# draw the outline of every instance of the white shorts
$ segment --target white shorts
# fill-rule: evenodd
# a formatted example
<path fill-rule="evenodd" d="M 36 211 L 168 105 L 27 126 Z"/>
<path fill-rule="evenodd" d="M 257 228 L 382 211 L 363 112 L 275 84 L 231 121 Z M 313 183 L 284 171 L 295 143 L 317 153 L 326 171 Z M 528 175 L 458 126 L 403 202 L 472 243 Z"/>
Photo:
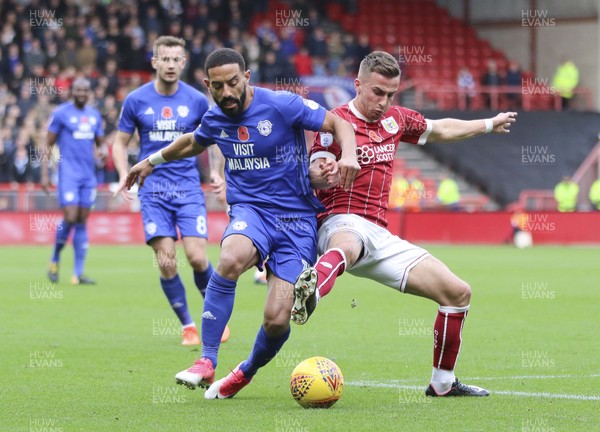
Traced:
<path fill-rule="evenodd" d="M 405 288 L 410 270 L 421 261 L 431 255 L 425 250 L 391 234 L 388 230 L 373 223 L 362 217 L 351 214 L 334 214 L 326 218 L 322 223 L 318 233 L 318 248 L 320 255 L 326 251 L 330 239 L 333 234 L 340 231 L 350 231 L 356 234 L 362 239 L 363 247 L 362 257 L 351 267 L 345 270 L 354 275 L 370 279 L 403 292 Z"/>

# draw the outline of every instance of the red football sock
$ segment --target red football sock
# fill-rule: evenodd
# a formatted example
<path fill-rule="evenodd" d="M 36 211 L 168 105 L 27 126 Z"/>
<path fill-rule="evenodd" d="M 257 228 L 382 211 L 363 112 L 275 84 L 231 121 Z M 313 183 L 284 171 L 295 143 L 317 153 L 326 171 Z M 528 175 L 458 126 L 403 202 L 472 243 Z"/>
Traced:
<path fill-rule="evenodd" d="M 319 258 L 315 267 L 318 273 L 317 286 L 319 297 L 323 297 L 329 293 L 333 287 L 336 279 L 339 276 L 344 272 L 346 265 L 345 254 L 341 249 L 337 248 L 330 249 Z"/>
<path fill-rule="evenodd" d="M 446 370 L 454 370 L 461 344 L 461 335 L 463 324 L 468 312 L 469 306 L 463 307 L 454 307 L 440 306 L 434 326 L 434 350 L 433 367 Z"/>

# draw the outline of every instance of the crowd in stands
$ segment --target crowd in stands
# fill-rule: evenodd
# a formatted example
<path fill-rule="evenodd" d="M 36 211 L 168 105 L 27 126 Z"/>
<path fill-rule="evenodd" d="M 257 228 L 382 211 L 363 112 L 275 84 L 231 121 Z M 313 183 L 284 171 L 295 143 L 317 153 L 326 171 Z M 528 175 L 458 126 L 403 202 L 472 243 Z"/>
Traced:
<path fill-rule="evenodd" d="M 352 76 L 357 70 L 359 62 L 371 49 L 367 35 L 355 40 L 353 35 L 344 33 L 325 19 L 324 3 L 316 0 L 294 0 L 287 3 L 301 18 L 288 25 L 273 19 L 256 20 L 268 10 L 268 0 L 153 0 L 110 2 L 99 1 L 81 2 L 62 0 L 0 1 L 0 182 L 39 182 L 41 146 L 45 137 L 48 118 L 57 105 L 68 100 L 70 84 L 76 76 L 87 76 L 92 82 L 93 94 L 90 103 L 101 111 L 104 119 L 107 147 L 98 152 L 98 175 L 100 183 L 117 181 L 110 154 L 110 145 L 116 129 L 122 100 L 131 91 L 151 78 L 152 45 L 158 36 L 166 34 L 185 38 L 189 63 L 183 80 L 205 93 L 203 65 L 207 55 L 215 49 L 224 46 L 231 47 L 242 53 L 252 74 L 252 81 L 282 87 L 305 76 Z"/>

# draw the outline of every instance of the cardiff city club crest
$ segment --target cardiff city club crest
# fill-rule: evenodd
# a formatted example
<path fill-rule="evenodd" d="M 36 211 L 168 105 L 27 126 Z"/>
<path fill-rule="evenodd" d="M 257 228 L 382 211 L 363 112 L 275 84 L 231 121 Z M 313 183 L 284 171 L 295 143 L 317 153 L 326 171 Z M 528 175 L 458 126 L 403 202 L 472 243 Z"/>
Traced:
<path fill-rule="evenodd" d="M 187 117 L 189 113 L 189 109 L 188 107 L 184 105 L 181 105 L 177 107 L 177 112 L 179 116 L 183 118 Z"/>
<path fill-rule="evenodd" d="M 272 123 L 268 120 L 263 120 L 258 123 L 257 128 L 260 134 L 264 136 L 269 136 L 272 131 Z"/>

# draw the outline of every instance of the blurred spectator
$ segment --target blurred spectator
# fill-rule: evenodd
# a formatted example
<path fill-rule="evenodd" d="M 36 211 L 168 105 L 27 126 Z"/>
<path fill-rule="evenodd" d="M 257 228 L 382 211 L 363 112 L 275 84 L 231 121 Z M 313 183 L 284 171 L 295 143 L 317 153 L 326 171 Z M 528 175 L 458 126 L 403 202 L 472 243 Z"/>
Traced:
<path fill-rule="evenodd" d="M 359 36 L 356 48 L 356 55 L 357 65 L 373 50 L 370 43 L 369 34 L 364 33 Z"/>
<path fill-rule="evenodd" d="M 280 35 L 281 53 L 287 58 L 291 58 L 298 52 L 298 48 L 295 41 L 296 37 L 296 32 L 294 27 L 287 26 L 282 28 Z"/>
<path fill-rule="evenodd" d="M 60 52 L 58 55 L 58 62 L 61 69 L 64 69 L 68 67 L 77 67 L 78 65 L 77 46 L 75 40 L 70 38 L 66 40 L 65 46 L 61 48 Z"/>
<path fill-rule="evenodd" d="M 203 39 L 202 35 L 198 34 L 192 39 L 189 49 L 189 57 L 188 62 L 190 71 L 192 72 L 198 68 L 203 68 L 206 57 L 203 48 Z"/>
<path fill-rule="evenodd" d="M 312 60 L 308 52 L 307 48 L 303 46 L 299 51 L 293 58 L 294 68 L 295 66 L 296 74 L 301 77 L 313 75 Z"/>
<path fill-rule="evenodd" d="M 47 57 L 46 53 L 42 49 L 41 41 L 37 38 L 32 40 L 31 47 L 28 52 L 23 55 L 23 61 L 27 71 L 31 73 L 36 67 L 36 66 L 40 66 L 44 67 L 46 63 Z"/>
<path fill-rule="evenodd" d="M 83 68 L 87 66 L 95 67 L 97 63 L 97 53 L 96 49 L 93 45 L 93 40 L 89 37 L 85 37 L 82 42 L 82 46 L 77 50 L 76 55 L 76 63 L 79 68 Z"/>
<path fill-rule="evenodd" d="M 394 165 L 394 175 L 392 179 L 392 183 L 390 191 L 390 197 L 389 204 L 391 209 L 396 210 L 402 210 L 404 206 L 406 198 L 406 194 L 408 190 L 409 186 L 408 180 L 404 176 L 401 170 L 397 170 Z"/>
<path fill-rule="evenodd" d="M 19 97 L 21 87 L 26 80 L 25 69 L 22 63 L 15 63 L 14 69 L 7 82 L 9 90 L 16 96 Z"/>
<path fill-rule="evenodd" d="M 469 109 L 471 104 L 471 100 L 475 95 L 475 82 L 473 76 L 467 67 L 462 67 L 459 71 L 457 79 L 457 85 L 460 93 L 459 97 L 465 97 L 465 108 Z"/>
<path fill-rule="evenodd" d="M 272 51 L 268 51 L 265 56 L 264 62 L 260 65 L 260 79 L 262 83 L 270 83 L 274 84 L 285 75 L 285 70 L 281 63 L 277 61 L 276 54 Z"/>
<path fill-rule="evenodd" d="M 579 82 L 579 71 L 575 64 L 570 60 L 564 60 L 557 68 L 552 81 L 552 87 L 558 92 L 562 99 L 562 109 L 564 110 L 569 108 L 573 95 L 573 91 L 577 86 Z"/>
<path fill-rule="evenodd" d="M 562 180 L 562 181 L 557 184 L 554 190 L 554 197 L 557 203 L 557 209 L 561 212 L 574 212 L 577 208 L 577 202 L 579 191 L 579 185 L 572 180 L 569 175 L 565 175 Z"/>
<path fill-rule="evenodd" d="M 522 73 L 519 65 L 516 61 L 511 61 L 506 75 L 506 85 L 513 87 L 519 87 L 519 91 L 515 92 L 510 92 L 507 94 L 508 110 L 516 110 L 520 108 L 521 104 Z"/>
<path fill-rule="evenodd" d="M 249 33 L 244 33 L 242 37 L 244 49 L 244 55 L 246 62 L 247 68 L 257 77 L 259 73 L 260 51 L 260 43 L 258 38 L 256 35 Z"/>
<path fill-rule="evenodd" d="M 325 32 L 322 27 L 316 27 L 311 35 L 309 36 L 305 42 L 305 44 L 311 57 L 315 58 L 323 59 L 327 58 L 328 54 L 328 49 Z"/>
<path fill-rule="evenodd" d="M 328 70 L 331 75 L 339 75 L 344 76 L 345 74 L 343 67 L 343 61 L 345 50 L 344 45 L 342 41 L 342 34 L 338 31 L 333 31 L 329 36 L 328 41 L 327 39 L 328 62 L 327 66 Z"/>
<path fill-rule="evenodd" d="M 405 198 L 404 207 L 406 211 L 418 212 L 421 211 L 422 202 L 425 198 L 425 188 L 423 182 L 415 175 L 413 174 L 408 177 L 408 188 L 406 191 Z"/>
<path fill-rule="evenodd" d="M 144 18 L 144 25 L 148 33 L 149 32 L 153 32 L 159 34 L 161 34 L 163 30 L 163 25 L 162 20 L 159 19 L 158 15 L 158 11 L 156 7 L 150 4 L 146 10 L 146 14 Z M 198 23 L 195 25 L 199 25 Z"/>
<path fill-rule="evenodd" d="M 34 154 L 31 141 L 28 134 L 24 129 L 17 134 L 15 142 L 15 151 L 12 163 L 12 179 L 18 183 L 26 183 L 34 181 L 34 171 L 31 162 L 30 154 Z M 39 182 L 39 174 L 37 179 Z"/>
<path fill-rule="evenodd" d="M 354 35 L 350 33 L 346 33 L 343 37 L 344 53 L 344 62 L 348 73 L 353 74 L 358 73 L 358 66 L 361 60 L 359 57 L 358 47 L 355 41 Z"/>
<path fill-rule="evenodd" d="M 481 85 L 490 88 L 485 90 L 495 90 L 498 86 L 502 85 L 502 78 L 497 68 L 497 64 L 495 60 L 491 59 L 487 63 L 487 68 L 481 79 Z M 498 95 L 494 96 L 488 92 L 484 91 L 483 96 L 484 104 L 487 109 L 491 109 L 491 102 L 492 98 L 496 97 L 497 99 Z"/>
<path fill-rule="evenodd" d="M 14 144 L 12 139 L 12 135 L 10 129 L 6 128 L 2 128 L 0 131 L 0 183 L 3 183 L 13 181 L 12 168 L 12 162 L 14 155 Z"/>
<path fill-rule="evenodd" d="M 458 184 L 454 179 L 448 176 L 444 176 L 438 186 L 437 195 L 437 199 L 440 204 L 446 209 L 453 211 L 458 211 L 460 208 L 460 200 L 461 198 Z"/>
<path fill-rule="evenodd" d="M 146 51 L 145 44 L 143 38 L 139 36 L 132 37 L 131 43 L 130 52 L 126 60 L 125 65 L 128 70 L 136 70 L 138 71 L 147 69 L 149 65 L 146 59 Z"/>
<path fill-rule="evenodd" d="M 59 59 L 59 53 L 58 46 L 54 40 L 48 40 L 46 44 L 45 54 L 46 56 L 46 68 L 49 68 L 53 63 L 58 65 Z"/>
<path fill-rule="evenodd" d="M 595 211 L 600 211 L 600 177 L 593 182 L 593 183 L 590 188 L 589 195 L 589 199 Z"/>
<path fill-rule="evenodd" d="M 14 76 L 17 64 L 22 64 L 22 60 L 20 54 L 19 46 L 15 43 L 11 43 L 8 47 L 5 58 L 3 60 L 3 73 L 5 77 L 9 77 Z"/>

